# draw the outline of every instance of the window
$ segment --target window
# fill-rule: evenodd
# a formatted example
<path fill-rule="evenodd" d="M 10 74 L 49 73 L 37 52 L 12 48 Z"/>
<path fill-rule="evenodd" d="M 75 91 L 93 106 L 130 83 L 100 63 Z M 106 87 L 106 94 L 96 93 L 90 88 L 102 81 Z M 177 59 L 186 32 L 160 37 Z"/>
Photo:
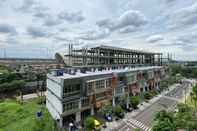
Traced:
<path fill-rule="evenodd" d="M 93 92 L 94 84 L 94 82 L 88 82 L 87 85 L 87 92 L 89 93 Z"/>
<path fill-rule="evenodd" d="M 99 93 L 101 94 L 96 94 L 96 100 L 102 100 L 106 99 L 106 97 L 104 93 Z"/>
<path fill-rule="evenodd" d="M 78 101 L 72 101 L 74 102 L 65 103 L 63 109 L 64 107 L 64 111 L 72 110 L 73 109 L 77 109 L 78 107 Z"/>
<path fill-rule="evenodd" d="M 110 78 L 106 80 L 106 85 L 107 89 L 109 87 L 111 87 L 111 78 Z"/>
<path fill-rule="evenodd" d="M 96 81 L 96 89 L 106 88 L 105 87 L 105 80 L 100 80 Z"/>
<path fill-rule="evenodd" d="M 76 84 L 72 85 L 65 85 L 64 88 L 64 95 L 67 95 L 76 94 L 80 92 L 80 84 Z"/>

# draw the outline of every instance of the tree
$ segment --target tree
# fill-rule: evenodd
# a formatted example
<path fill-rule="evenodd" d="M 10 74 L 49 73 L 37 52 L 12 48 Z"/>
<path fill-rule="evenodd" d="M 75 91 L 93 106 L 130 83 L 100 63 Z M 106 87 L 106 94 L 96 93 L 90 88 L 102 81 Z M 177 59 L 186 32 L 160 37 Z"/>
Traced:
<path fill-rule="evenodd" d="M 87 131 L 92 131 L 93 130 L 95 126 L 95 121 L 94 123 L 95 119 L 92 117 L 87 117 L 84 122 L 84 125 Z"/>
<path fill-rule="evenodd" d="M 197 83 L 196 85 L 192 87 L 192 90 L 191 97 L 194 103 L 195 108 L 197 108 Z"/>
<path fill-rule="evenodd" d="M 164 110 L 161 111 L 156 114 L 154 119 L 155 121 L 153 128 L 153 131 L 176 131 L 176 128 L 174 122 L 173 113 L 171 112 L 167 112 Z"/>
<path fill-rule="evenodd" d="M 123 117 L 123 114 L 124 112 L 121 106 L 119 105 L 117 105 L 114 109 L 115 116 L 116 115 L 119 117 Z"/>
<path fill-rule="evenodd" d="M 130 101 L 131 104 L 134 109 L 136 109 L 140 101 L 140 100 L 139 96 L 131 96 Z"/>
<path fill-rule="evenodd" d="M 112 114 L 113 110 L 113 108 L 111 104 L 108 104 L 106 105 L 101 108 L 100 108 L 98 112 L 102 115 L 104 116 L 104 115 L 108 114 Z"/>

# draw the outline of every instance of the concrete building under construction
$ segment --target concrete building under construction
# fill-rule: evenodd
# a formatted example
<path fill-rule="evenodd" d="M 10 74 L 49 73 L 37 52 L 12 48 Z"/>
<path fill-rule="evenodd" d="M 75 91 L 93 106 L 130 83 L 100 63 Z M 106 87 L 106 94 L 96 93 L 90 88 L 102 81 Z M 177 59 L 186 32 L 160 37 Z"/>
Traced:
<path fill-rule="evenodd" d="M 87 66 L 85 67 L 92 66 L 116 66 L 120 65 L 139 66 L 153 66 L 157 65 L 158 66 L 162 65 L 162 53 L 157 53 L 142 51 L 116 47 L 108 46 L 103 45 L 91 48 L 74 49 L 73 46 L 74 45 L 69 45 L 69 49 L 68 54 L 63 54 L 57 53 L 56 56 L 56 60 L 57 58 L 58 62 L 63 63 L 67 66 Z"/>

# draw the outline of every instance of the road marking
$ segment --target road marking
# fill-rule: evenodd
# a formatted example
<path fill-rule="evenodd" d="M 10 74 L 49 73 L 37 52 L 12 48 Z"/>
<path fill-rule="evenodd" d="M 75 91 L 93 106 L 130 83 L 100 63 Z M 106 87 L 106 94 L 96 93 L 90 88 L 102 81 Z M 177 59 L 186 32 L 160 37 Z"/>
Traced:
<path fill-rule="evenodd" d="M 135 129 L 136 128 L 133 124 L 126 122 L 129 120 L 125 120 L 123 121 L 127 124 L 126 125 L 130 126 Z"/>
<path fill-rule="evenodd" d="M 134 119 L 131 119 L 127 120 L 127 122 L 143 130 L 144 131 L 151 131 L 151 128 L 150 128 L 142 123 L 143 122 L 138 121 Z"/>

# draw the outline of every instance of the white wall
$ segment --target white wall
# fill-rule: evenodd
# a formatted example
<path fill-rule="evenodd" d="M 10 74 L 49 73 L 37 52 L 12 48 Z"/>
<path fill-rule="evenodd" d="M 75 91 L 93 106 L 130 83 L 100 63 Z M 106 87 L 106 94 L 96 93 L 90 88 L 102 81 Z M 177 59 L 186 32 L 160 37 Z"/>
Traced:
<path fill-rule="evenodd" d="M 61 114 L 62 114 L 63 110 L 62 106 L 62 102 L 54 95 L 49 91 L 47 91 L 46 94 L 47 101 L 48 99 L 53 106 L 54 109 L 55 107 L 55 110 Z"/>
<path fill-rule="evenodd" d="M 62 82 L 61 79 L 60 79 L 53 77 L 48 77 L 47 80 L 47 88 L 51 90 L 54 94 L 61 98 L 62 98 L 62 88 L 63 90 L 62 86 L 64 84 L 60 82 Z M 54 82 L 55 81 L 57 82 Z"/>

